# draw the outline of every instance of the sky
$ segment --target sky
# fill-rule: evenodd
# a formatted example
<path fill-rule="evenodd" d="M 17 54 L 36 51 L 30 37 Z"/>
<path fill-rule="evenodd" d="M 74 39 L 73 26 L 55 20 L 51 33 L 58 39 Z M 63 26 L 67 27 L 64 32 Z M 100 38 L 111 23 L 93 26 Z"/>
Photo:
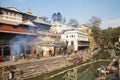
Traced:
<path fill-rule="evenodd" d="M 110 27 L 115 27 L 120 26 L 120 0 L 0 0 L 0 7 L 14 7 L 16 8 L 22 12 L 27 12 L 29 8 L 33 14 L 40 16 L 47 16 L 49 19 L 50 20 L 53 13 L 61 12 L 59 13 L 61 13 L 64 18 L 65 16 L 67 23 L 69 20 L 70 19 L 74 19 L 78 20 L 80 24 L 84 24 L 87 23 L 92 16 L 95 16 L 101 19 L 102 21 L 101 29 L 102 28 L 104 29 Z"/>

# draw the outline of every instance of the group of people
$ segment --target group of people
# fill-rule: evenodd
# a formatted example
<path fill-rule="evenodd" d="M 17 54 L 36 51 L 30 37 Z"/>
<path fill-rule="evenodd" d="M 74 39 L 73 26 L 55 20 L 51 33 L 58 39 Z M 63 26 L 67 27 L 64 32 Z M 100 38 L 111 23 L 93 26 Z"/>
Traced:
<path fill-rule="evenodd" d="M 3 68 L 3 73 L 2 74 L 5 80 L 23 80 L 21 76 L 23 73 L 24 72 L 18 69 L 14 66 L 7 66 Z M 6 74 L 7 71 L 8 74 Z M 4 74 L 4 72 L 5 72 L 5 73 Z"/>
<path fill-rule="evenodd" d="M 100 73 L 102 77 L 103 75 L 106 76 L 108 74 L 112 74 L 113 72 L 113 70 L 111 66 L 110 67 L 106 66 L 101 66 L 101 67 L 97 69 L 97 74 L 100 75 Z"/>

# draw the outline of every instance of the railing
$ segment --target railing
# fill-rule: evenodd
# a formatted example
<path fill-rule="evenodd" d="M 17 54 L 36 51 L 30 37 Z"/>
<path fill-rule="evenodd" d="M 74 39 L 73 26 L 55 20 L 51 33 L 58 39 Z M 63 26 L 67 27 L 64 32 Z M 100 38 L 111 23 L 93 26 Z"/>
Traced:
<path fill-rule="evenodd" d="M 61 34 L 60 33 L 56 33 L 44 31 L 37 31 L 37 34 L 41 34 L 51 36 L 61 36 Z"/>

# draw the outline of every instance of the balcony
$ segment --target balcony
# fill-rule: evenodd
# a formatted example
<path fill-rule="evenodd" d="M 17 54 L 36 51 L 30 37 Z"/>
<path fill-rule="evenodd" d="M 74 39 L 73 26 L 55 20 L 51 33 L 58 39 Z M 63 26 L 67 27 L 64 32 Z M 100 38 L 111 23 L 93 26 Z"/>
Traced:
<path fill-rule="evenodd" d="M 36 31 L 30 30 L 28 32 L 27 28 L 26 28 L 22 26 L 15 26 L 5 25 L 1 25 L 0 28 L 0 32 L 8 33 L 21 34 L 35 35 L 38 35 L 34 32 Z"/>

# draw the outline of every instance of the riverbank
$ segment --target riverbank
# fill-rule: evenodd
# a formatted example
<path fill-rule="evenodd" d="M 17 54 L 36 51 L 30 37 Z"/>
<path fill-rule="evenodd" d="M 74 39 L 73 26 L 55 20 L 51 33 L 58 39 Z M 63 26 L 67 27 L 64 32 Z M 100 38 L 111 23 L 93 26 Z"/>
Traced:
<path fill-rule="evenodd" d="M 14 71 L 14 78 L 20 78 L 25 79 L 41 75 L 47 73 L 49 73 L 53 71 L 61 69 L 65 67 L 71 66 L 73 64 L 71 63 L 67 60 L 68 59 L 62 56 L 57 56 L 55 57 L 50 57 L 38 59 L 27 59 L 29 60 L 25 59 L 14 62 L 12 61 L 4 62 L 0 63 L 0 68 L 1 80 L 8 80 L 10 71 L 9 69 L 15 70 Z"/>
<path fill-rule="evenodd" d="M 72 80 L 78 80 L 78 79 L 73 78 L 76 77 L 73 75 L 77 75 L 78 77 L 81 76 L 81 78 L 85 77 L 83 76 L 89 76 L 85 74 L 89 73 L 90 75 L 95 76 L 94 73 L 96 72 L 97 68 L 101 66 L 101 65 L 105 65 L 109 64 L 111 60 L 97 60 L 95 61 L 86 63 L 79 65 L 73 65 L 75 66 L 67 67 L 65 70 L 65 68 L 58 71 L 54 71 L 51 73 L 46 74 L 31 78 L 25 80 L 65 80 L 69 78 Z M 90 69 L 91 71 L 90 72 L 95 72 L 91 74 L 89 72 Z M 97 62 L 97 65 L 92 65 L 95 63 L 96 64 Z M 90 80 L 94 80 L 92 79 L 87 79 Z M 84 72 L 89 71 L 87 73 Z M 70 78 L 72 75 L 72 79 Z M 77 69 L 77 74 L 76 72 Z M 82 80 L 84 79 L 79 79 Z M 69 74 L 70 72 L 70 76 Z"/>

